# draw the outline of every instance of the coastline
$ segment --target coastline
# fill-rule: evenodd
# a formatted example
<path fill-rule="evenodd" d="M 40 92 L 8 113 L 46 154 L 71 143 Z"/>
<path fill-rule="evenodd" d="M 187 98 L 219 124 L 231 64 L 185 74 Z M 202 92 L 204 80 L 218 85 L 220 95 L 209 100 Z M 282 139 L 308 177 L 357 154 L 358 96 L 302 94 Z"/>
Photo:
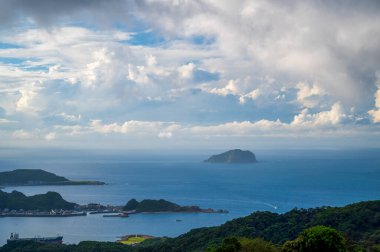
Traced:
<path fill-rule="evenodd" d="M 3 217 L 68 217 L 85 216 L 90 215 L 103 214 L 103 217 L 116 217 L 125 218 L 130 216 L 128 215 L 145 214 L 159 214 L 192 213 L 218 214 L 227 214 L 230 212 L 227 210 L 215 210 L 210 208 L 206 209 L 191 210 L 165 211 L 145 211 L 141 212 L 135 211 L 123 211 L 120 206 L 108 206 L 106 207 L 99 204 L 97 205 L 105 208 L 103 210 L 99 210 L 85 206 L 80 206 L 75 209 L 80 211 L 72 211 L 60 209 L 61 210 L 43 211 L 35 211 L 27 210 L 29 211 L 18 210 L 14 210 L 0 211 L 0 218 Z"/>

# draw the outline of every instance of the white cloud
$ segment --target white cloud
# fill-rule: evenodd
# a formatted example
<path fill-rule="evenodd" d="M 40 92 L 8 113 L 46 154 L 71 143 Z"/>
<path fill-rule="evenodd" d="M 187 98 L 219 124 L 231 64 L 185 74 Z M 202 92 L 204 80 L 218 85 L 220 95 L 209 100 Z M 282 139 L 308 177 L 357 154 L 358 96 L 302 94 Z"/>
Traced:
<path fill-rule="evenodd" d="M 78 137 L 80 135 L 88 134 L 92 132 L 94 132 L 92 131 L 90 126 L 74 125 L 54 125 L 54 129 L 57 131 L 61 132 L 66 135 Z"/>
<path fill-rule="evenodd" d="M 258 89 L 256 89 L 244 95 L 240 96 L 239 101 L 240 104 L 244 104 L 245 103 L 247 99 L 255 100 L 256 99 L 260 96 L 260 90 Z"/>
<path fill-rule="evenodd" d="M 343 104 L 355 105 L 368 96 L 366 89 L 370 84 L 362 82 L 368 75 L 372 75 L 377 69 L 380 47 L 380 30 L 378 24 L 380 18 L 375 13 L 378 6 L 371 7 L 366 1 L 355 7 L 348 3 L 341 5 L 342 12 L 336 12 L 334 8 L 329 8 L 335 3 L 296 2 L 290 5 L 276 1 L 239 1 L 232 3 L 228 1 L 210 1 L 198 3 L 184 3 L 180 6 L 172 5 L 168 2 L 154 2 L 145 3 L 138 14 L 166 32 L 190 37 L 198 35 L 215 38 L 215 42 L 212 46 L 218 50 L 218 55 L 224 62 L 222 71 L 230 75 L 228 79 L 234 79 L 241 75 L 245 76 L 252 71 L 271 75 L 278 79 L 288 79 L 294 83 L 306 80 L 312 83 L 319 83 L 318 86 Z M 165 22 L 154 22 L 158 16 Z M 367 63 L 357 66 L 358 61 Z M 213 90 L 218 93 L 224 90 Z M 352 71 L 353 66 L 357 71 Z"/>
<path fill-rule="evenodd" d="M 335 103 L 331 108 L 332 109 L 328 111 L 324 111 L 314 114 L 310 114 L 308 113 L 308 109 L 304 109 L 300 114 L 295 116 L 293 121 L 292 121 L 291 125 L 298 126 L 308 126 L 306 127 L 323 126 L 336 125 L 340 123 L 345 116 L 345 114 L 343 113 L 341 105 L 339 103 Z"/>
<path fill-rule="evenodd" d="M 380 108 L 380 83 L 377 90 L 377 91 L 375 95 L 375 106 L 378 108 Z"/>
<path fill-rule="evenodd" d="M 4 118 L 0 118 L 0 124 L 7 124 L 16 123 L 16 121 L 12 121 Z"/>
<path fill-rule="evenodd" d="M 52 12 L 42 13 L 38 7 L 43 1 L 38 1 L 33 8 L 18 2 L 6 4 L 1 11 L 3 23 L 16 28 L 2 32 L 2 42 L 20 46 L 0 49 L 0 97 L 0 118 L 12 118 L 22 130 L 12 134 L 19 127 L 1 119 L 0 123 L 10 129 L 9 138 L 31 134 L 42 141 L 51 133 L 82 137 L 91 134 L 121 134 L 125 137 L 146 136 L 147 143 L 154 138 L 191 138 L 194 134 L 227 136 L 309 134 L 314 130 L 321 135 L 324 130 L 345 131 L 346 124 L 360 130 L 362 126 L 349 124 L 356 121 L 367 122 L 370 117 L 374 123 L 380 122 L 380 87 L 375 92 L 375 106 L 373 100 L 374 81 L 380 62 L 380 28 L 379 5 L 363 2 L 354 6 L 349 3 L 341 4 L 338 9 L 335 2 L 296 1 L 290 4 L 279 1 L 143 1 L 116 1 L 112 3 L 98 1 L 89 8 L 79 0 L 60 5 L 63 11 L 44 6 Z M 133 12 L 132 25 L 113 27 L 114 21 L 124 21 L 130 17 Z M 141 39 L 139 31 L 129 32 L 129 27 L 139 27 L 148 26 Z M 87 123 L 86 117 L 103 119 Z M 160 43 L 150 44 L 150 38 L 157 38 Z M 87 28 L 68 24 L 88 24 Z M 254 101 L 254 106 L 239 106 L 250 102 Z M 367 126 L 377 130 L 378 123 Z M 371 138 L 374 133 L 369 130 L 366 137 Z M 211 81 L 203 82 L 209 74 Z M 273 115 L 280 118 L 273 121 Z M 143 40 L 148 33 L 149 39 Z"/>
<path fill-rule="evenodd" d="M 173 134 L 170 132 L 160 132 L 158 135 L 159 138 L 165 138 L 169 139 L 172 138 Z"/>
<path fill-rule="evenodd" d="M 246 90 L 249 89 L 251 85 L 250 84 L 251 79 L 252 78 L 248 77 L 242 81 L 239 79 L 233 80 L 229 80 L 227 85 L 225 87 L 219 88 L 206 89 L 205 91 L 211 93 L 211 94 L 215 94 L 223 96 L 232 95 L 239 97 L 239 103 L 242 104 L 246 103 L 247 99 L 254 100 L 255 100 L 261 95 L 261 91 L 257 88 L 253 90 L 249 91 Z"/>
<path fill-rule="evenodd" d="M 208 135 L 230 136 L 246 136 L 262 134 L 277 135 L 297 134 L 297 132 L 301 135 L 312 130 L 317 130 L 319 135 L 321 131 L 329 128 L 333 130 L 338 130 L 342 125 L 342 121 L 346 116 L 343 112 L 339 102 L 332 106 L 330 110 L 312 114 L 309 113 L 308 109 L 304 109 L 301 113 L 295 116 L 293 121 L 289 123 L 285 123 L 278 119 L 274 121 L 269 120 L 247 121 L 239 121 L 230 122 L 214 125 L 203 126 L 199 125 L 183 125 L 173 122 L 145 121 L 127 121 L 121 124 L 116 123 L 104 124 L 99 120 L 93 120 L 90 124 L 90 131 L 105 134 L 112 134 L 149 135 L 156 135 L 161 138 L 170 138 L 175 134 L 183 137 L 188 136 Z"/>
<path fill-rule="evenodd" d="M 17 111 L 26 112 L 34 115 L 40 110 L 38 102 L 41 102 L 37 100 L 38 92 L 41 88 L 37 86 L 39 84 L 35 83 L 33 83 L 19 90 L 19 91 L 21 95 L 16 104 L 16 109 Z"/>
<path fill-rule="evenodd" d="M 64 112 L 63 112 L 59 114 L 57 114 L 61 117 L 66 121 L 74 122 L 82 120 L 81 119 L 81 115 L 71 115 Z"/>
<path fill-rule="evenodd" d="M 192 78 L 193 76 L 193 72 L 195 68 L 195 65 L 192 63 L 188 63 L 190 64 L 183 65 L 179 67 L 178 66 L 178 71 L 181 78 L 188 79 Z"/>
<path fill-rule="evenodd" d="M 260 120 L 255 122 L 247 121 L 237 122 L 237 121 L 225 123 L 217 125 L 209 126 L 194 126 L 188 129 L 195 135 L 222 136 L 226 137 L 227 136 L 233 137 L 234 136 L 245 136 L 247 137 L 255 135 L 260 135 L 264 133 L 274 135 L 281 135 L 280 131 L 281 131 L 288 126 L 279 120 L 274 121 L 264 120 Z"/>
<path fill-rule="evenodd" d="M 376 109 L 368 111 L 369 114 L 372 118 L 373 122 L 378 123 L 380 122 L 380 109 Z"/>
<path fill-rule="evenodd" d="M 214 88 L 208 91 L 211 93 L 225 96 L 230 94 L 233 95 L 238 95 L 239 93 L 239 89 L 238 84 L 239 80 L 229 80 L 227 85 L 225 87 L 221 88 Z"/>
<path fill-rule="evenodd" d="M 373 122 L 378 123 L 380 122 L 380 75 L 378 72 L 377 89 L 377 90 L 375 94 L 374 93 L 375 101 L 375 109 L 368 111 L 368 113 L 372 118 Z"/>
<path fill-rule="evenodd" d="M 317 85 L 316 84 L 312 84 L 310 85 L 303 82 L 299 82 L 296 86 L 298 90 L 297 95 L 297 101 L 301 103 L 304 107 L 312 108 L 318 105 L 320 97 L 319 96 L 325 95 L 325 94 L 324 90 Z"/>
<path fill-rule="evenodd" d="M 131 64 L 128 64 L 128 73 L 127 78 L 130 80 L 135 82 L 139 84 L 146 84 L 149 82 L 149 78 L 146 72 L 145 66 L 135 66 Z"/>
<path fill-rule="evenodd" d="M 29 139 L 33 137 L 33 134 L 29 132 L 22 130 L 18 130 L 14 131 L 12 135 L 14 138 L 23 139 Z"/>
<path fill-rule="evenodd" d="M 172 131 L 177 127 L 177 124 L 169 122 L 149 121 L 134 121 L 136 120 L 127 121 L 122 124 L 115 123 L 107 124 L 103 124 L 101 120 L 93 120 L 90 125 L 91 129 L 95 132 L 106 134 L 114 133 L 121 134 L 149 135 L 155 135 L 161 138 L 170 138 L 172 135 Z"/>
<path fill-rule="evenodd" d="M 100 50 L 96 51 L 93 53 L 93 57 L 94 61 L 90 63 L 87 64 L 87 69 L 84 73 L 87 78 L 83 82 L 86 86 L 91 87 L 95 85 L 100 82 L 104 82 L 109 77 L 109 73 L 105 72 L 108 70 L 112 70 L 112 66 L 110 66 L 111 61 L 111 57 L 115 56 L 114 55 L 114 52 L 110 52 L 105 48 L 101 48 Z"/>
<path fill-rule="evenodd" d="M 56 139 L 56 133 L 55 132 L 51 132 L 45 135 L 45 139 L 48 141 L 52 141 L 52 140 Z"/>

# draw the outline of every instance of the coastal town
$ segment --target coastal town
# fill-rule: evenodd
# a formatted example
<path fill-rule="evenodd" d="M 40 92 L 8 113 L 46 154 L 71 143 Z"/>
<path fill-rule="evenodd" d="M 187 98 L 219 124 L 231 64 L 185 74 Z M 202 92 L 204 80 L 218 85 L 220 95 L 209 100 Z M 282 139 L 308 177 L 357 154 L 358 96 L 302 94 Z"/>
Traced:
<path fill-rule="evenodd" d="M 103 205 L 96 203 L 90 203 L 85 205 L 77 205 L 73 210 L 59 209 L 52 209 L 49 211 L 31 210 L 17 209 L 10 209 L 8 208 L 0 209 L 0 217 L 70 217 L 85 216 L 88 214 L 92 215 L 95 214 L 103 214 L 103 217 L 128 217 L 133 214 L 143 213 L 143 212 L 134 210 L 125 210 L 123 206 Z M 194 212 L 214 214 L 212 213 L 228 213 L 228 210 L 215 210 L 211 208 L 203 209 L 196 206 L 190 207 L 184 207 L 183 209 L 175 210 L 159 210 L 155 211 L 150 209 L 145 209 L 144 213 L 149 212 L 149 213 L 168 212 L 185 212 L 190 213 Z"/>

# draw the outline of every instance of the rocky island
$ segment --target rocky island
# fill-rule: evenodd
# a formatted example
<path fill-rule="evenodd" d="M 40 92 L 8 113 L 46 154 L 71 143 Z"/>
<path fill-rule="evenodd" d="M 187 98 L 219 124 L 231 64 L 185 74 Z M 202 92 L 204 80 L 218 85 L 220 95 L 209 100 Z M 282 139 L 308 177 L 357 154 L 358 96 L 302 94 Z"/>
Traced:
<path fill-rule="evenodd" d="M 236 150 L 230 150 L 220 154 L 214 155 L 213 155 L 204 162 L 213 163 L 253 163 L 257 162 L 255 155 L 255 154 L 248 150 L 244 151 L 239 149 L 234 149 Z"/>
<path fill-rule="evenodd" d="M 4 187 L 7 186 L 32 186 L 53 185 L 104 185 L 104 182 L 96 181 L 72 181 L 64 177 L 39 169 L 17 169 L 12 171 L 0 172 L 0 186 Z"/>

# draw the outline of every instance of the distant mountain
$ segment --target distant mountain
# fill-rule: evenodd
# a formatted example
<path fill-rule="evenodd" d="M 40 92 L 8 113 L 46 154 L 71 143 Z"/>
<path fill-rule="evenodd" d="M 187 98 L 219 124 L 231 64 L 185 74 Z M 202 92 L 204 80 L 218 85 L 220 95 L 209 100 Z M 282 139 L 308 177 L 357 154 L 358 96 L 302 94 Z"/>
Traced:
<path fill-rule="evenodd" d="M 45 194 L 40 194 L 32 196 L 26 196 L 22 193 L 17 191 L 13 191 L 10 193 L 4 192 L 0 190 L 0 209 L 18 210 L 20 209 L 27 210 L 31 210 L 50 211 L 51 209 L 55 209 L 72 210 L 76 204 L 68 202 L 62 198 L 60 194 L 55 192 L 48 192 Z"/>
<path fill-rule="evenodd" d="M 64 177 L 39 169 L 16 169 L 16 170 L 4 172 L 0 172 L 0 186 L 23 186 L 34 185 L 32 186 L 39 185 L 102 185 L 106 183 L 98 181 L 71 181 Z"/>
<path fill-rule="evenodd" d="M 205 162 L 212 163 L 253 163 L 257 162 L 255 155 L 255 154 L 248 150 L 244 151 L 239 149 L 234 149 L 236 150 L 230 150 L 226 152 L 216 155 L 211 156 L 209 159 L 205 160 Z"/>

